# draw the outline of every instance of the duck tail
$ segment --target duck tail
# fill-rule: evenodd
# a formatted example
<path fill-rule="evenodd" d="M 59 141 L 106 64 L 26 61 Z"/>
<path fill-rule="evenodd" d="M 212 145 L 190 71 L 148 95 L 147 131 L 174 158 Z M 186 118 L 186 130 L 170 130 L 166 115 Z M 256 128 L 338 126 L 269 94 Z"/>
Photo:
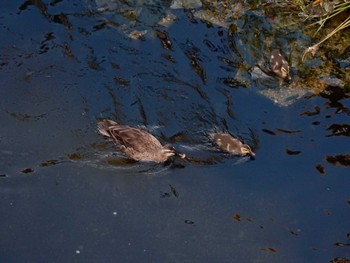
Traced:
<path fill-rule="evenodd" d="M 107 120 L 103 120 L 98 123 L 97 128 L 100 133 L 105 136 L 110 137 L 111 137 L 110 131 L 110 127 L 116 125 L 118 125 L 118 123 L 111 120 L 109 120 L 105 119 Z"/>

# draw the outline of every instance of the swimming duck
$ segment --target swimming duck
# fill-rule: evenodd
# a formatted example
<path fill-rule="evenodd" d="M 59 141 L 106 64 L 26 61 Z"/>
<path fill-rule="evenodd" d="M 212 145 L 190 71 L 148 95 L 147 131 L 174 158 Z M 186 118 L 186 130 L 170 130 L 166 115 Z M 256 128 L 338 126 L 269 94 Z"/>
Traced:
<path fill-rule="evenodd" d="M 242 156 L 249 155 L 253 157 L 255 156 L 255 154 L 252 150 L 249 145 L 243 143 L 238 139 L 233 137 L 231 134 L 227 133 L 212 133 L 214 134 L 210 134 L 210 136 L 220 149 L 220 150 L 236 155 L 240 155 Z"/>
<path fill-rule="evenodd" d="M 273 73 L 278 77 L 283 80 L 289 80 L 291 79 L 289 71 L 289 65 L 288 63 L 281 54 L 279 50 L 277 49 L 276 49 L 271 52 L 270 61 L 270 66 Z"/>
<path fill-rule="evenodd" d="M 185 159 L 185 154 L 181 154 L 176 151 L 171 145 L 167 145 L 163 146 L 154 136 L 147 132 L 143 130 L 125 125 L 119 124 L 111 120 L 103 120 L 98 123 L 98 131 L 103 135 L 109 138 L 115 142 L 119 147 L 122 152 L 128 157 L 136 161 L 147 161 L 159 163 L 164 162 L 170 157 L 175 155 Z"/>

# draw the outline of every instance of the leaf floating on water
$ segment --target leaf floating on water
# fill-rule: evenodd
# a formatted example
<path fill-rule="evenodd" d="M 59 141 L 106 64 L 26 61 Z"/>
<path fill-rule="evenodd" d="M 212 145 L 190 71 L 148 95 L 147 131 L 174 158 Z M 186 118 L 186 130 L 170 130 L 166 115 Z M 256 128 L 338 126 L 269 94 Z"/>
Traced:
<path fill-rule="evenodd" d="M 69 44 L 65 43 L 63 45 L 63 50 L 64 54 L 71 58 L 74 58 L 75 57 L 72 50 L 68 45 Z"/>
<path fill-rule="evenodd" d="M 130 81 L 124 79 L 120 77 L 116 76 L 114 79 L 115 82 L 119 85 L 123 87 L 126 87 L 130 85 Z"/>
<path fill-rule="evenodd" d="M 194 85 L 192 86 L 194 89 L 201 97 L 202 98 L 206 100 L 208 100 L 209 97 L 208 96 L 201 88 L 199 85 Z"/>
<path fill-rule="evenodd" d="M 65 28 L 67 30 L 68 36 L 71 40 L 73 39 L 72 32 L 71 32 L 73 27 L 72 23 L 69 20 L 68 16 L 66 14 L 60 13 L 61 14 L 51 16 L 52 21 L 59 24 L 62 24 Z"/>
<path fill-rule="evenodd" d="M 23 169 L 21 172 L 26 174 L 31 173 L 35 172 L 34 171 L 34 170 L 30 168 L 25 168 L 27 169 Z"/>
<path fill-rule="evenodd" d="M 21 113 L 11 112 L 6 111 L 9 115 L 21 121 L 37 121 L 45 117 L 46 117 L 47 114 L 45 113 L 38 115 L 29 115 L 25 113 Z"/>
<path fill-rule="evenodd" d="M 173 63 L 177 62 L 176 61 L 173 56 L 172 56 L 168 54 L 161 54 L 161 58 L 162 57 Z"/>
<path fill-rule="evenodd" d="M 170 197 L 170 194 L 166 192 L 161 192 L 160 194 L 160 198 L 163 198 Z"/>
<path fill-rule="evenodd" d="M 71 30 L 73 26 L 72 25 L 68 18 L 69 17 L 65 14 L 62 13 L 58 15 L 53 15 L 52 17 L 52 21 L 56 23 L 64 25 L 64 26 L 67 30 Z"/>
<path fill-rule="evenodd" d="M 194 223 L 194 221 L 190 220 L 186 220 L 184 221 L 186 224 L 190 224 L 193 225 Z"/>
<path fill-rule="evenodd" d="M 225 90 L 220 91 L 226 98 L 226 111 L 228 115 L 229 116 L 233 119 L 236 119 L 236 117 L 234 113 L 233 106 L 232 95 L 228 90 L 224 89 Z"/>
<path fill-rule="evenodd" d="M 28 7 L 34 5 L 45 18 L 49 17 L 48 14 L 47 9 L 47 5 L 42 2 L 44 1 L 25 1 L 19 8 L 20 12 L 18 12 L 18 15 L 21 11 L 26 10 L 27 10 Z"/>
<path fill-rule="evenodd" d="M 91 59 L 87 61 L 90 69 L 98 71 L 103 71 L 104 69 L 104 68 L 100 66 L 102 62 L 103 64 L 104 60 L 100 61 L 96 60 L 98 59 L 94 57 L 92 58 Z"/>
<path fill-rule="evenodd" d="M 318 170 L 320 174 L 324 175 L 325 173 L 325 169 L 323 165 L 319 164 L 318 164 L 315 166 L 317 170 Z"/>
<path fill-rule="evenodd" d="M 350 154 L 340 154 L 342 155 L 328 156 L 326 158 L 327 162 L 328 162 L 334 165 L 339 166 L 350 166 Z"/>
<path fill-rule="evenodd" d="M 268 134 L 273 135 L 277 135 L 277 133 L 273 131 L 266 129 L 262 129 L 262 131 Z"/>
<path fill-rule="evenodd" d="M 265 252 L 268 252 L 275 253 L 278 251 L 276 249 L 269 247 L 267 248 L 262 248 L 261 250 Z"/>
<path fill-rule="evenodd" d="M 315 106 L 314 110 L 315 108 L 315 111 L 314 112 L 308 111 L 306 111 L 300 114 L 301 116 L 305 115 L 306 116 L 312 116 L 319 115 L 321 111 L 320 108 L 321 107 Z"/>
<path fill-rule="evenodd" d="M 223 57 L 219 56 L 218 59 L 220 59 L 224 64 L 233 68 L 237 68 L 241 66 L 239 62 L 233 61 L 225 57 Z M 239 81 L 233 78 L 229 78 L 234 81 Z M 227 78 L 221 78 L 224 80 Z"/>
<path fill-rule="evenodd" d="M 350 125 L 346 124 L 333 124 L 326 129 L 327 130 L 331 130 L 332 132 L 332 134 L 328 135 L 326 135 L 326 137 L 339 136 L 350 136 Z"/>
<path fill-rule="evenodd" d="M 120 67 L 117 63 L 113 63 L 112 61 L 111 66 L 112 68 L 118 70 L 120 69 Z"/>
<path fill-rule="evenodd" d="M 170 39 L 166 31 L 158 30 L 156 30 L 156 35 L 161 41 L 163 48 L 167 50 L 172 50 L 170 51 L 174 50 L 172 48 L 172 44 Z"/>
<path fill-rule="evenodd" d="M 57 160 L 49 160 L 40 164 L 41 167 L 46 167 L 55 165 L 59 163 L 59 161 Z"/>
<path fill-rule="evenodd" d="M 145 35 L 148 33 L 148 30 L 133 30 L 133 31 L 128 34 L 128 35 L 131 39 L 138 40 L 144 40 Z"/>
<path fill-rule="evenodd" d="M 238 214 L 234 214 L 232 218 L 237 221 L 240 222 L 241 220 L 241 216 Z"/>
<path fill-rule="evenodd" d="M 218 80 L 227 86 L 231 88 L 238 88 L 244 86 L 246 86 L 237 80 L 233 78 L 225 77 L 226 78 L 222 78 Z"/>
<path fill-rule="evenodd" d="M 338 242 L 333 245 L 343 247 L 346 246 L 350 246 L 350 243 L 346 243 Z"/>
<path fill-rule="evenodd" d="M 204 84 L 205 84 L 207 79 L 205 70 L 204 69 L 200 64 L 200 59 L 198 59 L 197 55 L 195 52 L 191 51 L 190 52 L 186 52 L 188 53 L 186 54 L 189 59 L 191 63 L 191 65 L 193 69 L 201 79 Z"/>
<path fill-rule="evenodd" d="M 295 236 L 298 236 L 300 231 L 301 230 L 289 230 L 289 234 L 290 233 Z"/>
<path fill-rule="evenodd" d="M 289 130 L 277 128 L 277 131 L 284 133 L 290 134 L 299 133 L 303 131 L 301 130 Z"/>
<path fill-rule="evenodd" d="M 330 100 L 331 104 L 330 106 L 339 106 L 338 103 L 339 100 L 345 99 L 350 97 L 350 95 L 346 89 L 339 87 L 328 86 L 327 88 L 320 93 L 321 98 L 322 97 Z"/>
<path fill-rule="evenodd" d="M 288 155 L 297 155 L 301 153 L 301 151 L 297 150 L 291 150 L 287 148 L 285 150 Z"/>
<path fill-rule="evenodd" d="M 179 193 L 177 191 L 173 186 L 169 184 L 170 189 L 173 195 L 178 198 L 179 197 Z"/>
<path fill-rule="evenodd" d="M 105 20 L 107 21 L 102 21 L 100 24 L 93 26 L 93 31 L 98 31 L 105 28 L 109 26 L 114 27 L 118 27 L 119 25 L 119 24 L 113 21 L 111 21 Z"/>

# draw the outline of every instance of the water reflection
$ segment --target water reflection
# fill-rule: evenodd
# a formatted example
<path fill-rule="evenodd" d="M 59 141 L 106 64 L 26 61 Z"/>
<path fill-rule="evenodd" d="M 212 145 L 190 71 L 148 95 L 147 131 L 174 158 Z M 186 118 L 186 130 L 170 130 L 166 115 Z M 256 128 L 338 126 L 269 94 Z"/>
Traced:
<path fill-rule="evenodd" d="M 286 32 L 284 28 L 276 29 L 262 11 L 235 10 L 235 29 L 225 17 L 207 17 L 202 6 L 192 9 L 172 9 L 169 2 L 150 3 L 144 7 L 131 3 L 85 1 L 86 6 L 70 1 L 10 1 L 3 7 L 4 13 L 0 18 L 1 32 L 0 74 L 2 81 L 0 109 L 0 183 L 2 218 L 1 261 L 40 261 L 44 251 L 61 261 L 115 261 L 115 257 L 135 262 L 183 262 L 187 260 L 231 262 L 318 262 L 349 257 L 347 246 L 348 223 L 344 218 L 349 218 L 348 136 L 349 94 L 342 89 L 325 85 L 320 95 L 306 96 L 301 89 L 292 94 L 292 83 L 282 83 L 267 75 L 252 75 L 257 66 L 264 68 L 272 49 L 279 48 L 291 64 L 292 82 L 298 79 L 296 56 L 297 39 L 309 40 L 296 32 Z M 112 118 L 124 124 L 141 127 L 151 132 L 164 143 L 171 143 L 189 156 L 189 160 L 173 160 L 163 165 L 144 163 L 131 163 L 110 144 L 105 143 L 96 130 L 97 118 Z M 215 131 L 232 133 L 250 146 L 258 154 L 255 160 L 223 153 L 212 144 L 208 135 Z M 243 3 L 230 3 L 236 7 Z M 271 93 L 261 94 L 266 89 Z"/>

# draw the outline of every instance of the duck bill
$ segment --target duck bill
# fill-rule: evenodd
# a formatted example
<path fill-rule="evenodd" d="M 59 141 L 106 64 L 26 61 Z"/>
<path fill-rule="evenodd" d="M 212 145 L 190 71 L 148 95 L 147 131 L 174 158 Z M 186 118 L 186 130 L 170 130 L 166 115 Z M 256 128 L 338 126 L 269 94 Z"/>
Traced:
<path fill-rule="evenodd" d="M 186 155 L 182 153 L 176 152 L 175 151 L 175 156 L 177 156 L 181 158 L 182 159 L 186 158 Z"/>

